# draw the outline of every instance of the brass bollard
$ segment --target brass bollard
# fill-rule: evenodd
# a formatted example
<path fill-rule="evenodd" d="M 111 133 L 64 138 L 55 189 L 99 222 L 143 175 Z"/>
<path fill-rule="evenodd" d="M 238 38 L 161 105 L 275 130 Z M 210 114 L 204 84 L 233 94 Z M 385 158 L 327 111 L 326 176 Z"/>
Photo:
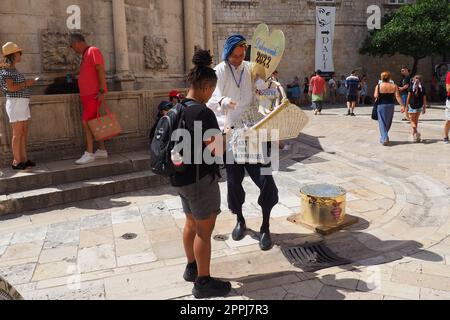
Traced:
<path fill-rule="evenodd" d="M 301 195 L 302 209 L 301 214 L 288 218 L 290 222 L 302 225 L 321 234 L 329 234 L 340 230 L 358 222 L 357 218 L 346 214 L 346 189 L 328 184 L 318 184 L 316 185 L 310 185 L 305 187 L 300 190 Z"/>

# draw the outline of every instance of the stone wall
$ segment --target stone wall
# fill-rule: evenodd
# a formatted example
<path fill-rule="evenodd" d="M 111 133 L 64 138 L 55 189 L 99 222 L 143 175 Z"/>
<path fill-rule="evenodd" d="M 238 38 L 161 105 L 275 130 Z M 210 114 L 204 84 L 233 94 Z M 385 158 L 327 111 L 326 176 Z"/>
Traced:
<path fill-rule="evenodd" d="M 88 43 L 99 47 L 105 56 L 106 68 L 110 86 L 113 90 L 121 87 L 111 85 L 117 74 L 114 35 L 114 13 L 112 0 L 1 0 L 0 5 L 0 43 L 15 42 L 24 49 L 23 61 L 17 68 L 29 77 L 41 76 L 40 86 L 34 88 L 36 94 L 42 94 L 45 88 L 52 83 L 56 77 L 63 77 L 69 73 L 76 73 L 80 60 L 67 45 L 67 22 L 69 15 L 66 9 L 73 4 L 81 8 L 81 30 L 86 36 Z M 144 90 L 167 89 L 174 87 L 184 86 L 185 65 L 184 0 L 124 0 L 127 35 L 122 42 L 128 42 L 129 73 L 136 80 L 132 86 L 134 90 Z M 196 45 L 206 47 L 204 1 L 195 1 L 195 23 Z"/>
<path fill-rule="evenodd" d="M 85 150 L 84 135 L 82 131 L 81 108 L 78 95 L 56 95 L 52 96 L 33 96 L 30 104 L 31 116 L 28 149 L 31 159 L 38 161 L 46 161 L 66 159 L 72 159 L 80 156 Z M 117 114 L 123 129 L 123 134 L 107 143 L 108 150 L 112 152 L 123 152 L 139 150 L 148 147 L 148 136 L 156 117 L 158 104 L 162 100 L 167 99 L 168 91 L 130 91 L 126 92 L 112 92 L 107 95 L 107 103 L 112 112 Z M 11 130 L 5 108 L 0 108 L 0 166 L 9 165 L 12 159 L 11 146 Z M 5 106 L 5 99 L 0 97 L 0 105 Z"/>
<path fill-rule="evenodd" d="M 183 86 L 184 66 L 183 7 L 182 1 L 176 0 L 154 1 L 150 0 L 126 0 L 126 8 L 128 43 L 130 60 L 130 67 L 132 72 L 136 78 L 136 89 L 156 89 L 173 86 Z M 145 46 L 145 39 L 147 39 L 147 46 Z"/>
<path fill-rule="evenodd" d="M 55 77 L 75 72 L 77 64 L 65 65 L 65 59 L 73 57 L 73 53 L 68 47 L 66 37 L 68 31 L 66 22 L 69 15 L 66 11 L 70 5 L 79 5 L 81 10 L 81 28 L 89 43 L 99 47 L 105 55 L 106 69 L 110 78 L 114 72 L 114 48 L 112 26 L 112 10 L 110 1 L 100 0 L 95 1 L 87 0 L 1 0 L 0 5 L 0 44 L 10 41 L 15 42 L 24 49 L 23 62 L 17 67 L 28 76 L 40 75 L 42 87 L 52 83 Z"/>
<path fill-rule="evenodd" d="M 271 29 L 280 28 L 286 34 L 287 46 L 284 58 L 279 68 L 280 76 L 283 83 L 291 82 L 296 75 L 302 79 L 312 74 L 315 66 L 315 13 L 316 1 L 309 0 L 283 1 L 260 0 L 256 1 L 235 1 L 213 0 L 214 26 L 214 41 L 217 63 L 221 53 L 224 40 L 231 34 L 237 32 L 241 33 L 250 40 L 257 25 L 261 23 L 267 23 Z M 368 5 L 379 5 L 383 14 L 395 10 L 398 6 L 387 5 L 387 0 L 336 0 L 335 5 L 337 9 L 334 54 L 335 70 L 338 75 L 347 74 L 354 68 L 361 68 L 361 72 L 368 75 L 370 88 L 374 85 L 382 71 L 389 70 L 393 72 L 395 80 L 400 80 L 400 66 L 405 65 L 412 66 L 412 58 L 402 56 L 386 57 L 381 59 L 368 56 L 362 56 L 357 52 L 368 32 L 367 25 L 368 14 L 366 12 Z M 419 72 L 424 74 L 426 82 L 431 80 L 432 65 L 430 59 L 424 59 L 419 66 Z"/>

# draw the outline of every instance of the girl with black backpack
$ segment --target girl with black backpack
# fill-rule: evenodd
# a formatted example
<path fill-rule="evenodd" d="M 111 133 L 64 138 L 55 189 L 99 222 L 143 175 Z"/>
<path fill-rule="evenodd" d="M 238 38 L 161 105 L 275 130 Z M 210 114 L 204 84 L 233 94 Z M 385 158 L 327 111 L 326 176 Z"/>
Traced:
<path fill-rule="evenodd" d="M 190 84 L 189 92 L 186 99 L 182 103 L 183 107 L 184 129 L 188 131 L 191 137 L 190 152 L 183 151 L 183 170 L 171 177 L 172 184 L 181 198 L 183 209 L 186 215 L 186 221 L 183 233 L 183 241 L 188 263 L 184 275 L 184 279 L 189 282 L 194 282 L 193 295 L 197 298 L 224 297 L 231 291 L 231 283 L 215 279 L 210 277 L 211 239 L 217 216 L 221 213 L 221 197 L 219 185 L 220 174 L 217 162 L 207 160 L 218 157 L 222 158 L 224 151 L 224 140 L 214 112 L 205 105 L 210 99 L 217 85 L 217 77 L 215 71 L 211 68 L 212 58 L 209 51 L 198 50 L 193 57 L 194 67 L 189 74 L 187 79 Z M 193 133 L 201 128 L 202 141 L 198 144 L 194 140 L 198 134 Z M 192 157 L 186 156 L 190 153 Z"/>

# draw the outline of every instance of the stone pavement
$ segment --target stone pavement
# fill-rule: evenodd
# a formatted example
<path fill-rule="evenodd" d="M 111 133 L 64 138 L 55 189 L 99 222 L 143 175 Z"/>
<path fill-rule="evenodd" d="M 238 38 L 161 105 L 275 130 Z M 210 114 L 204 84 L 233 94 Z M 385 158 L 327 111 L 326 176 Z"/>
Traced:
<path fill-rule="evenodd" d="M 450 146 L 442 144 L 443 110 L 431 108 L 420 125 L 424 144 L 409 143 L 409 125 L 400 121 L 401 115 L 397 113 L 392 132 L 393 147 L 381 147 L 376 122 L 369 119 L 370 107 L 358 109 L 356 118 L 345 117 L 343 108 L 327 108 L 322 116 L 315 117 L 307 110 L 312 120 L 299 139 L 290 142 L 291 150 L 282 154 L 281 169 L 275 176 L 280 192 L 280 203 L 273 211 L 271 228 L 277 245 L 269 253 L 258 250 L 257 233 L 252 232 L 241 242 L 231 241 L 230 235 L 235 223 L 234 217 L 226 209 L 226 185 L 221 182 L 223 210 L 214 233 L 212 272 L 214 276 L 232 280 L 234 292 L 226 299 L 287 299 L 291 300 L 326 299 L 450 299 Z M 183 215 L 180 202 L 169 186 L 76 203 L 71 205 L 6 217 L 0 221 L 0 274 L 13 284 L 26 299 L 191 299 L 192 284 L 185 283 L 182 278 L 185 262 L 182 241 Z M 287 221 L 287 217 L 300 212 L 299 188 L 305 185 L 325 182 L 343 186 L 347 191 L 347 212 L 360 218 L 359 224 L 340 232 L 324 237 Z M 322 240 L 339 256 L 349 259 L 351 263 L 314 272 L 305 272 L 291 265 L 282 252 L 282 248 Z M 257 203 L 258 190 L 246 177 L 247 200 L 244 212 L 251 230 L 259 230 L 261 217 Z M 128 233 L 137 234 L 135 239 L 125 240 L 122 236 Z"/>

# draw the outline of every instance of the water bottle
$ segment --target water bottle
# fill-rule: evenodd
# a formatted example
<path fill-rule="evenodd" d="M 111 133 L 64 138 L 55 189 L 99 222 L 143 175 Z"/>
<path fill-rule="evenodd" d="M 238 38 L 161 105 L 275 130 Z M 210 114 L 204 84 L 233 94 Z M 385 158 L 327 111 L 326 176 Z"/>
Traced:
<path fill-rule="evenodd" d="M 172 163 L 176 166 L 174 167 L 179 167 L 183 165 L 183 159 L 179 152 L 172 150 L 171 153 L 171 157 Z"/>

